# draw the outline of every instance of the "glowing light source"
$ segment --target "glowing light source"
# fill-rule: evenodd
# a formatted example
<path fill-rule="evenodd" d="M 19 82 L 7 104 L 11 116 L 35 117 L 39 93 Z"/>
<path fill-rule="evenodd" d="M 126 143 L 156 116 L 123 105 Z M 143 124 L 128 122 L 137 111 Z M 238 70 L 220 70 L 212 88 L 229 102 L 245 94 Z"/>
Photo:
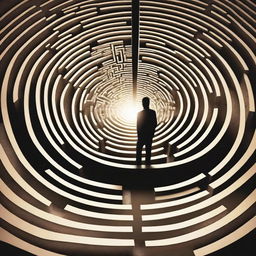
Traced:
<path fill-rule="evenodd" d="M 138 104 L 138 103 L 131 101 L 133 100 L 127 99 L 123 99 L 125 100 L 121 100 L 116 104 L 115 105 L 115 112 L 117 117 L 126 122 L 133 124 L 135 124 L 137 116 L 137 114 L 141 109 L 141 108 Z"/>

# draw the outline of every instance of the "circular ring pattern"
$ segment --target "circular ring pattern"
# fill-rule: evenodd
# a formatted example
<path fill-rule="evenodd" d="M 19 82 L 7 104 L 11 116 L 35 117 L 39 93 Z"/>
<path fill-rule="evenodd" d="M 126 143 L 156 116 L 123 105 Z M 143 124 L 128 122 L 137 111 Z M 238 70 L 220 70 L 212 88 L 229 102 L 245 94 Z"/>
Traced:
<path fill-rule="evenodd" d="M 254 87 L 256 66 L 255 49 L 255 5 L 252 0 L 236 1 L 165 0 L 161 1 L 140 0 L 140 38 L 137 100 L 132 99 L 131 1 L 54 0 L 17 1 L 3 1 L 1 21 L 1 104 L 0 149 L 3 171 L 1 183 L 3 190 L 3 240 L 39 255 L 79 254 L 85 251 L 90 253 L 93 246 L 96 256 L 106 252 L 112 255 L 168 255 L 171 249 L 175 250 L 177 244 L 192 244 L 191 249 L 196 256 L 205 255 L 249 234 L 255 225 L 253 215 L 255 167 L 255 91 Z M 141 99 L 147 95 L 151 100 L 151 106 L 157 113 L 158 124 L 152 146 L 152 166 L 145 172 L 135 166 L 136 144 L 136 112 L 141 109 Z M 145 179 L 153 172 L 157 180 L 147 183 L 151 200 L 140 202 L 140 215 L 134 210 L 136 191 L 128 192 L 126 180 L 110 177 L 86 176 L 92 160 L 104 169 L 109 167 L 124 171 L 131 170 Z M 168 173 L 162 178 L 162 169 Z M 225 225 L 232 231 L 228 234 Z M 118 186 L 105 181 L 110 180 Z M 142 229 L 137 229 L 138 222 Z M 27 235 L 28 228 L 32 234 Z M 238 192 L 241 198 L 235 197 Z M 209 238 L 212 233 L 217 235 Z"/>

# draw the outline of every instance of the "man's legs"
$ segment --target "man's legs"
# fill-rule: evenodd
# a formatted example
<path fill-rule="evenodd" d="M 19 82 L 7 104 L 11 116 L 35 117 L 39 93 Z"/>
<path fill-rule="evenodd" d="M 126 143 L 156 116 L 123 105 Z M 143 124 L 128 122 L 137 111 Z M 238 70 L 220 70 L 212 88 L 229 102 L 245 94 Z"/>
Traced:
<path fill-rule="evenodd" d="M 140 165 L 141 164 L 142 152 L 143 144 L 144 144 L 142 140 L 140 139 L 139 138 L 137 142 L 136 153 L 136 164 Z"/>
<path fill-rule="evenodd" d="M 151 155 L 152 143 L 152 139 L 150 139 L 150 140 L 146 142 L 145 147 L 146 145 L 146 165 L 150 165 L 151 161 Z"/>

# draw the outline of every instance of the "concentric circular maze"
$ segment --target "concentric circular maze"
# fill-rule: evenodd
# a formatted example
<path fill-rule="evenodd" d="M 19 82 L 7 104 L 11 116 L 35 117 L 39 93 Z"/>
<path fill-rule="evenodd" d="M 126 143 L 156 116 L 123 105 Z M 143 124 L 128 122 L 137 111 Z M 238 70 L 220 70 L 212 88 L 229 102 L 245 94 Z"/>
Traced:
<path fill-rule="evenodd" d="M 256 3 L 252 0 L 137 0 L 2 0 L 0 4 L 0 19 L 1 33 L 0 57 L 1 111 L 0 121 L 1 191 L 1 244 L 9 255 L 27 255 L 150 256 L 201 256 L 254 255 L 256 218 L 255 161 L 256 135 L 255 131 L 256 35 Z M 136 166 L 136 113 L 142 109 L 141 101 L 144 96 L 150 97 L 150 107 L 156 111 L 158 123 L 153 140 L 151 166 Z M 133 44 L 138 31 L 138 46 Z M 135 17 L 140 21 L 136 26 Z"/>

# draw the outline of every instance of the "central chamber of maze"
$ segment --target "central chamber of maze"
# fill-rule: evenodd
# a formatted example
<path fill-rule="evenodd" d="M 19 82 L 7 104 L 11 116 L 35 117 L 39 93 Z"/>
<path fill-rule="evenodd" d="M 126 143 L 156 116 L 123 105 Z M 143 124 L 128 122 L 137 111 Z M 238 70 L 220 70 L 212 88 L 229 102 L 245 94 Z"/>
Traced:
<path fill-rule="evenodd" d="M 107 40 L 97 40 L 97 46 L 91 47 L 91 51 L 84 52 L 82 55 L 85 61 L 78 73 L 68 72 L 64 75 L 63 98 L 63 105 L 59 108 L 70 108 L 70 121 L 66 124 L 71 128 L 74 142 L 80 147 L 79 153 L 96 161 L 106 164 L 115 165 L 115 163 L 120 163 L 124 165 L 134 165 L 135 163 L 137 132 L 136 129 L 136 123 L 137 111 L 142 110 L 141 99 L 146 96 L 150 97 L 151 101 L 151 105 L 157 112 L 159 125 L 157 129 L 155 141 L 153 144 L 153 162 L 158 163 L 167 163 L 167 157 L 166 153 L 169 140 L 166 136 L 165 130 L 168 129 L 173 120 L 175 107 L 175 102 L 173 94 L 177 95 L 165 80 L 161 80 L 159 73 L 159 69 L 155 64 L 141 62 L 139 65 L 137 100 L 134 100 L 132 92 L 132 60 L 131 45 L 125 45 L 123 41 L 105 42 Z M 62 76 L 60 74 L 58 81 L 63 81 Z M 74 66 L 69 66 L 71 71 Z M 61 65 L 64 69 L 66 65 Z M 65 111 L 61 112 L 66 115 Z"/>
<path fill-rule="evenodd" d="M 170 255 L 171 250 L 183 251 L 185 255 L 203 256 L 247 235 L 255 225 L 254 209 L 255 197 L 255 124 L 255 63 L 255 4 L 251 1 L 202 1 L 196 0 L 140 1 L 139 57 L 137 83 L 137 99 L 133 99 L 131 1 L 86 1 L 74 0 L 64 1 L 24 0 L 20 1 L 7 1 L 3 8 L 1 38 L 1 99 L 0 152 L 3 168 L 1 186 L 3 190 L 1 214 L 4 219 L 2 232 L 4 241 L 39 255 L 85 255 L 128 255 L 137 256 Z M 150 107 L 156 111 L 158 123 L 152 145 L 152 166 L 137 167 L 135 163 L 137 134 L 136 129 L 136 113 L 142 109 L 141 100 L 146 96 L 151 99 Z M 150 195 L 146 200 L 137 191 Z"/>

